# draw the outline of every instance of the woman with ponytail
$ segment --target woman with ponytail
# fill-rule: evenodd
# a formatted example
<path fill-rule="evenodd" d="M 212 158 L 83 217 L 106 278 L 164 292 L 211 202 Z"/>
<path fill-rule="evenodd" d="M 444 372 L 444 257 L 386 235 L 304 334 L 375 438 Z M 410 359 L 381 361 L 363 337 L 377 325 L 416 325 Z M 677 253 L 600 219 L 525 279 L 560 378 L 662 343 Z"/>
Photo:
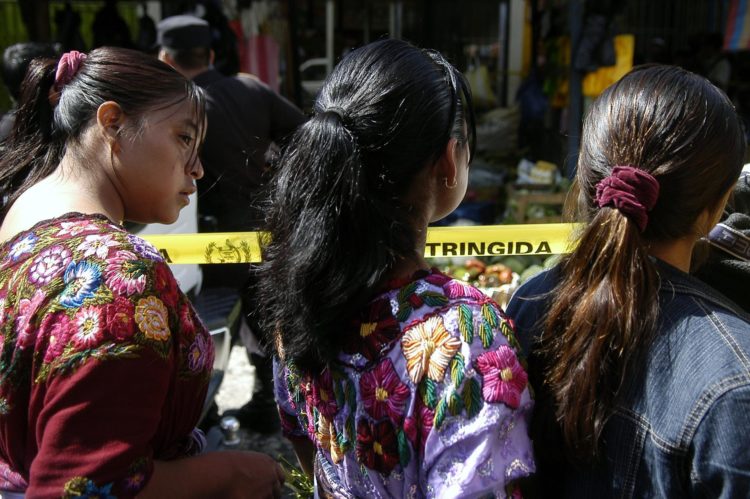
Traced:
<path fill-rule="evenodd" d="M 513 330 L 498 305 L 475 289 L 429 268 L 424 256 L 428 224 L 449 214 L 464 197 L 474 142 L 474 122 L 469 89 L 461 74 L 437 52 L 422 50 L 402 41 L 384 39 L 353 51 L 334 69 L 317 97 L 312 118 L 295 132 L 281 155 L 271 190 L 267 221 L 270 238 L 264 245 L 264 262 L 260 269 L 258 295 L 277 349 L 277 395 L 284 433 L 294 444 L 303 468 L 316 478 L 319 493 L 339 497 L 471 497 L 509 494 L 516 480 L 532 473 L 534 466 L 525 423 L 532 407 L 524 369 L 514 351 Z"/>
<path fill-rule="evenodd" d="M 125 232 L 122 221 L 173 223 L 204 172 L 196 153 L 205 133 L 204 100 L 200 90 L 167 65 L 139 52 L 103 47 L 88 54 L 71 51 L 58 60 L 34 59 L 22 88 L 21 101 L 6 155 L 0 160 L 1 225 L 0 230 L 0 497 L 214 497 L 279 497 L 284 473 L 270 457 L 255 453 L 232 452 L 200 454 L 206 439 L 196 428 L 214 359 L 211 339 L 159 252 L 145 241 Z"/>
<path fill-rule="evenodd" d="M 750 420 L 750 318 L 728 299 L 689 274 L 691 255 L 697 240 L 706 236 L 720 216 L 745 160 L 745 141 L 741 123 L 728 97 L 703 78 L 676 67 L 650 66 L 635 69 L 605 91 L 593 104 L 584 124 L 577 175 L 580 218 L 585 223 L 574 250 L 554 268 L 530 281 L 515 294 L 508 308 L 522 344 L 529 349 L 530 380 L 537 388 L 537 404 L 532 426 L 541 485 L 551 497 L 748 497 L 750 493 L 750 441 L 742 430 Z"/>

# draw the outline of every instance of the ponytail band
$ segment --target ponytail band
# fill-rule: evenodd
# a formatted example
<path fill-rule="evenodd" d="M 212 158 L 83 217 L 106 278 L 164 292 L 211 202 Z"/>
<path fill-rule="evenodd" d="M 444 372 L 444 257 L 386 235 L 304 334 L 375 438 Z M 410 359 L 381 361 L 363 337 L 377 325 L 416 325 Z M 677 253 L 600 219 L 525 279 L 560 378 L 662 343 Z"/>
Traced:
<path fill-rule="evenodd" d="M 87 59 L 87 54 L 73 50 L 62 55 L 58 63 L 55 78 L 55 82 L 54 87 L 59 93 L 67 84 L 71 82 L 74 77 L 80 69 L 82 62 Z"/>
<path fill-rule="evenodd" d="M 659 184 L 655 177 L 643 170 L 630 166 L 615 166 L 609 176 L 600 181 L 596 186 L 596 203 L 600 208 L 612 206 L 636 223 L 640 232 L 644 231 L 648 224 L 648 214 L 656 204 L 659 194 Z"/>
<path fill-rule="evenodd" d="M 331 106 L 322 111 L 324 112 L 322 113 L 331 113 L 336 114 L 342 122 L 345 118 L 345 111 L 343 108 L 336 106 Z"/>

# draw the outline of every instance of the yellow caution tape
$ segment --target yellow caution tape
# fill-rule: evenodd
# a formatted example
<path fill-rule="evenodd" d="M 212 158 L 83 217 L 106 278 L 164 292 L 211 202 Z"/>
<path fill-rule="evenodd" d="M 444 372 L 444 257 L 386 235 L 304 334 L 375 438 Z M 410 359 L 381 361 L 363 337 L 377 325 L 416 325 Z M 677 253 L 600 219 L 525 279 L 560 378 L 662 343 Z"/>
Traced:
<path fill-rule="evenodd" d="M 573 238 L 578 224 L 531 224 L 523 225 L 466 226 L 454 227 L 432 227 L 428 229 L 425 253 L 426 258 L 443 257 L 514 255 L 546 255 L 568 253 L 573 246 Z M 146 235 L 142 237 L 155 246 L 168 262 L 178 264 L 252 263 L 262 261 L 258 236 L 259 232 L 235 232 L 233 233 L 202 233 L 194 234 Z"/>

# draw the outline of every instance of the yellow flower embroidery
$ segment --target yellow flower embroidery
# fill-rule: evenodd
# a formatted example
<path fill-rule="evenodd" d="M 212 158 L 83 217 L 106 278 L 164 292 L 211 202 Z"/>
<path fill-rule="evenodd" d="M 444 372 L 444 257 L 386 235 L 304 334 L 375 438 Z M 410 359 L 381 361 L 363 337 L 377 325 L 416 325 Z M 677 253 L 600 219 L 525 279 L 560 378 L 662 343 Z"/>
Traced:
<path fill-rule="evenodd" d="M 427 320 L 412 327 L 405 333 L 401 340 L 403 353 L 407 361 L 407 368 L 410 378 L 415 384 L 419 383 L 425 374 L 434 381 L 441 382 L 450 361 L 461 346 L 461 341 L 448 333 L 440 316 L 433 316 Z"/>
<path fill-rule="evenodd" d="M 338 443 L 335 427 L 332 421 L 329 421 L 321 414 L 317 426 L 317 434 L 316 436 L 320 445 L 323 450 L 329 450 L 334 464 L 338 464 L 344 457 L 344 453 Z"/>
<path fill-rule="evenodd" d="M 141 330 L 148 338 L 163 342 L 169 338 L 170 334 L 168 323 L 168 316 L 166 307 L 161 300 L 154 296 L 149 296 L 139 300 L 135 310 L 135 316 L 136 322 Z"/>

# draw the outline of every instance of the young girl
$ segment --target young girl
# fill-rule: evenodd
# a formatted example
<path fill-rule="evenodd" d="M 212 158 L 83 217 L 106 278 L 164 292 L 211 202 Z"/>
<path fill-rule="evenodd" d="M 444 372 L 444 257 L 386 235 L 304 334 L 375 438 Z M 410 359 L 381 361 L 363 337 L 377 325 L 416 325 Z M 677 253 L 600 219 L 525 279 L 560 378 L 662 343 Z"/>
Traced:
<path fill-rule="evenodd" d="M 265 246 L 259 293 L 269 331 L 274 331 L 278 354 L 277 397 L 285 433 L 293 442 L 303 467 L 316 478 L 319 493 L 341 497 L 475 497 L 485 494 L 505 496 L 514 481 L 530 474 L 534 468 L 525 422 L 532 406 L 525 372 L 513 348 L 513 331 L 500 308 L 476 289 L 432 270 L 424 258 L 427 224 L 448 215 L 464 197 L 474 140 L 474 123 L 469 92 L 463 77 L 438 53 L 419 49 L 403 41 L 382 40 L 353 51 L 333 71 L 317 98 L 314 116 L 293 135 L 280 160 L 268 214 L 269 240 Z"/>
<path fill-rule="evenodd" d="M 205 441 L 196 429 L 214 359 L 210 337 L 156 249 L 122 229 L 122 221 L 172 223 L 204 173 L 196 152 L 205 132 L 203 93 L 170 67 L 146 55 L 122 49 L 101 48 L 88 53 L 68 52 L 58 60 L 34 60 L 26 80 L 8 153 L 0 164 L 0 189 L 3 219 L 0 228 L 0 495 L 19 491 L 29 497 L 269 497 L 279 494 L 284 475 L 268 455 L 235 452 L 198 455 Z"/>
<path fill-rule="evenodd" d="M 750 422 L 750 321 L 736 305 L 688 273 L 694 244 L 716 224 L 741 170 L 745 152 L 745 140 L 738 116 L 728 98 L 707 80 L 676 67 L 654 66 L 635 69 L 609 88 L 594 102 L 584 125 L 577 176 L 580 213 L 586 223 L 575 250 L 556 267 L 520 288 L 507 309 L 515 321 L 520 341 L 531 348 L 529 361 L 531 381 L 539 388 L 532 432 L 539 464 L 539 483 L 548 495 L 572 497 L 747 497 L 750 493 L 750 440 L 741 429 Z"/>

